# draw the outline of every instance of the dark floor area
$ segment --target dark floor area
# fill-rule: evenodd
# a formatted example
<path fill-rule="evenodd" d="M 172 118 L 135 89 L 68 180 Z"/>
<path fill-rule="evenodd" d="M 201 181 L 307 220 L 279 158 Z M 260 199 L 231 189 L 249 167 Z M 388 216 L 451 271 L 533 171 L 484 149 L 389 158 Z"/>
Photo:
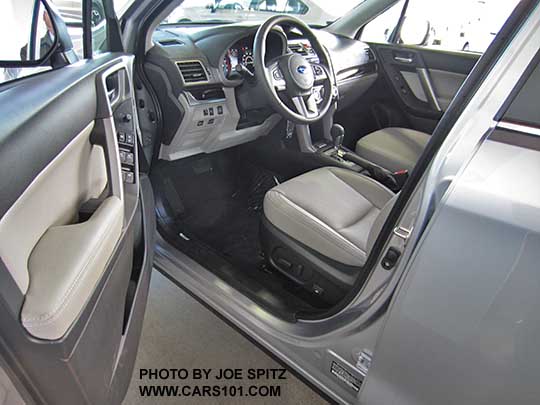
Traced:
<path fill-rule="evenodd" d="M 248 162 L 237 148 L 208 155 L 200 155 L 173 162 L 159 162 L 154 168 L 151 175 L 158 209 L 158 226 L 161 233 L 180 250 L 222 278 L 243 293 L 257 300 L 261 305 L 283 317 L 294 317 L 295 312 L 318 312 L 327 308 L 327 304 L 311 294 L 302 290 L 287 279 L 267 266 L 261 251 L 259 240 L 259 230 L 264 196 L 268 190 L 284 179 L 277 174 Z"/>

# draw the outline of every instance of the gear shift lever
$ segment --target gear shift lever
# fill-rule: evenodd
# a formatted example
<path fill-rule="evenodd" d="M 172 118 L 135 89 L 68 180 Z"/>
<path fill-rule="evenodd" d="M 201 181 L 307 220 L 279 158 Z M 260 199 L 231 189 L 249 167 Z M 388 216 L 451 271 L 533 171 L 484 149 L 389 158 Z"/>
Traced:
<path fill-rule="evenodd" d="M 333 140 L 334 146 L 335 149 L 339 151 L 341 148 L 344 140 L 345 132 L 344 127 L 338 124 L 333 124 L 330 133 Z"/>

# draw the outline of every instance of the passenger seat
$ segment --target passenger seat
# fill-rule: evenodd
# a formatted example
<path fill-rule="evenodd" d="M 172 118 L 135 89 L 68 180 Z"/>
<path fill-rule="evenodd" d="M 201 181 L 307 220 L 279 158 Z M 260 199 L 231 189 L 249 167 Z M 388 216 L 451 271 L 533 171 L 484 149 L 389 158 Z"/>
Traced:
<path fill-rule="evenodd" d="M 363 158 L 393 172 L 404 170 L 412 171 L 426 146 L 430 138 L 430 134 L 410 129 L 394 127 L 390 127 L 376 131 L 361 138 L 356 145 L 356 153 Z"/>

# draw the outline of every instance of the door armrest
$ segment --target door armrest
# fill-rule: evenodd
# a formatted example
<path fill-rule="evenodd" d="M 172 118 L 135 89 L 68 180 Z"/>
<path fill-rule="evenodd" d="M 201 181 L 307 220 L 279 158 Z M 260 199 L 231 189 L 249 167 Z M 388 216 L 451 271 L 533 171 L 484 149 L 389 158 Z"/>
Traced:
<path fill-rule="evenodd" d="M 37 338 L 51 340 L 59 339 L 65 334 L 81 313 L 102 276 L 120 238 L 123 222 L 123 204 L 118 197 L 109 197 L 103 201 L 94 214 L 86 222 L 70 225 L 52 227 L 46 231 L 31 253 L 28 264 L 30 283 L 21 314 L 21 322 L 28 332 Z"/>

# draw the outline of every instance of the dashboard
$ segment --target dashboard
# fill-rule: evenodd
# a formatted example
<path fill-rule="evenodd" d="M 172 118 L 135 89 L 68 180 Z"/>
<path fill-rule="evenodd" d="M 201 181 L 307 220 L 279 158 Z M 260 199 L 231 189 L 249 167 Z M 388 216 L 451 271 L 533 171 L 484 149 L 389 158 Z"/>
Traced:
<path fill-rule="evenodd" d="M 255 71 L 253 49 L 254 40 L 259 24 L 247 23 L 201 26 L 157 27 L 147 51 L 143 67 L 146 75 L 154 90 L 162 111 L 162 143 L 159 155 L 163 160 L 175 160 L 201 153 L 210 153 L 251 141 L 268 134 L 283 118 L 274 112 L 257 90 L 257 77 L 253 77 Z M 375 56 L 367 44 L 320 30 L 314 30 L 319 42 L 327 49 L 337 81 L 339 95 L 338 108 L 345 108 L 359 99 L 376 80 L 378 70 Z M 308 40 L 294 32 L 277 31 L 269 33 L 265 57 L 267 62 L 284 53 L 287 48 L 302 55 L 312 62 L 317 62 L 317 56 Z"/>

